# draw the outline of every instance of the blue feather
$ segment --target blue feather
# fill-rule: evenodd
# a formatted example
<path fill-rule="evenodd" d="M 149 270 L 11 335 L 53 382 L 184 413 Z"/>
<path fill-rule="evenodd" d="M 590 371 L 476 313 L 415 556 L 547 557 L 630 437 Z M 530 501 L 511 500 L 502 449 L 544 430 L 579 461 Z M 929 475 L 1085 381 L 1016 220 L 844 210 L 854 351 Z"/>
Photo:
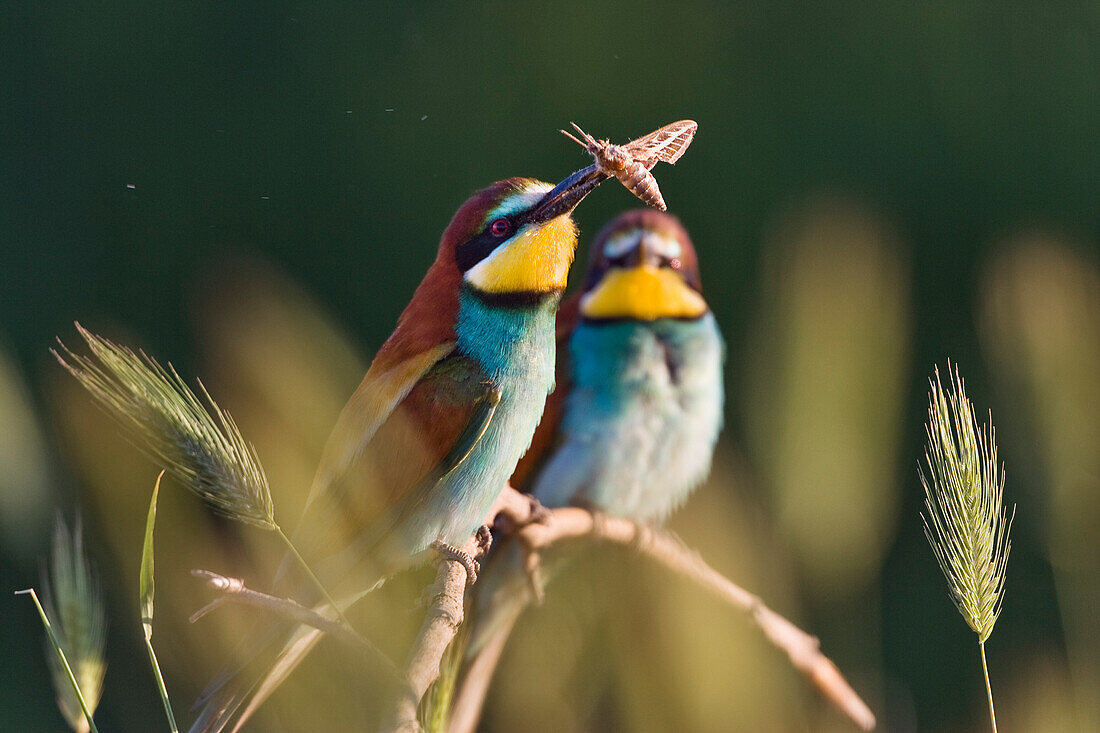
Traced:
<path fill-rule="evenodd" d="M 722 425 L 724 344 L 712 313 L 691 321 L 665 319 L 649 322 L 583 322 L 576 329 L 569 343 L 574 382 L 565 406 L 561 445 L 538 476 L 532 493 L 546 506 L 561 506 L 580 501 L 614 515 L 646 522 L 659 522 L 666 518 L 709 473 L 712 453 Z"/>
<path fill-rule="evenodd" d="M 463 286 L 456 326 L 458 350 L 479 362 L 489 379 L 501 392 L 501 400 L 484 434 L 464 461 L 435 485 L 425 500 L 427 504 L 397 531 L 403 534 L 403 544 L 413 552 L 424 550 L 436 539 L 459 546 L 477 529 L 526 450 L 543 411 L 547 394 L 553 389 L 555 362 L 554 327 L 558 298 L 546 295 L 533 305 L 518 307 L 493 305 Z"/>

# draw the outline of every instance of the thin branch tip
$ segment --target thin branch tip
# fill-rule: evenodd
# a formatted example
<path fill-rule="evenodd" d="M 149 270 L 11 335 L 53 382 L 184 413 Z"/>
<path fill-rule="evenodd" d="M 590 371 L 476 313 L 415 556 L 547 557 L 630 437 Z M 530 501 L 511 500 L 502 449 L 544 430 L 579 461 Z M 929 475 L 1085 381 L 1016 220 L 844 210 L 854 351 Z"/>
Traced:
<path fill-rule="evenodd" d="M 205 580 L 208 586 L 223 593 L 191 615 L 190 621 L 194 623 L 221 605 L 230 602 L 262 609 L 270 613 L 314 628 L 331 635 L 349 645 L 366 651 L 382 661 L 390 672 L 396 672 L 396 667 L 386 654 L 344 622 L 338 610 L 326 603 L 310 608 L 292 599 L 273 596 L 248 588 L 242 579 L 229 577 L 205 569 L 192 569 L 192 576 Z M 328 614 L 336 614 L 335 619 Z"/>

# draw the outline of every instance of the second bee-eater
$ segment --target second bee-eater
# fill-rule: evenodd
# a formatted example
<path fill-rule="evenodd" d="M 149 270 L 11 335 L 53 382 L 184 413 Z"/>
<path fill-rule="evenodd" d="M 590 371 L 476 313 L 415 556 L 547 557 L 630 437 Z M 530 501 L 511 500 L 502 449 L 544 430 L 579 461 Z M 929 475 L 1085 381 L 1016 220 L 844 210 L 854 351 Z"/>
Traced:
<path fill-rule="evenodd" d="M 584 293 L 561 310 L 560 324 L 569 333 L 567 350 L 561 356 L 566 374 L 535 440 L 553 431 L 558 442 L 549 453 L 531 452 L 521 471 L 542 460 L 528 490 L 546 507 L 580 505 L 643 523 L 661 523 L 708 474 L 723 415 L 723 338 L 702 293 L 697 257 L 689 236 L 675 217 L 648 209 L 624 213 L 608 224 L 595 239 Z"/>
<path fill-rule="evenodd" d="M 295 541 L 341 605 L 395 572 L 416 562 L 430 547 L 460 546 L 476 531 L 530 443 L 555 375 L 555 316 L 577 245 L 572 210 L 606 176 L 588 167 L 555 186 L 524 177 L 502 180 L 476 193 L 460 207 L 441 237 L 437 257 L 341 414 L 325 449 Z M 235 731 L 317 642 L 320 632 L 302 628 L 290 631 L 269 633 L 260 661 L 217 683 L 200 699 L 203 709 L 191 731 L 219 731 L 232 723 Z"/>
<path fill-rule="evenodd" d="M 550 399 L 531 448 L 512 479 L 514 485 L 529 491 L 547 508 L 576 505 L 642 523 L 659 524 L 706 478 L 723 420 L 723 338 L 702 294 L 697 257 L 689 236 L 676 218 L 653 210 L 638 210 L 619 215 L 600 232 L 593 244 L 585 290 L 562 306 L 558 321 L 559 339 L 568 346 L 559 350 L 559 385 Z M 497 553 L 476 589 L 476 616 L 467 651 L 467 670 L 478 668 L 479 684 L 490 676 L 512 627 L 532 598 L 514 556 Z M 485 687 L 477 693 L 457 695 L 463 707 L 452 711 L 458 730 L 469 730 L 478 715 Z"/>

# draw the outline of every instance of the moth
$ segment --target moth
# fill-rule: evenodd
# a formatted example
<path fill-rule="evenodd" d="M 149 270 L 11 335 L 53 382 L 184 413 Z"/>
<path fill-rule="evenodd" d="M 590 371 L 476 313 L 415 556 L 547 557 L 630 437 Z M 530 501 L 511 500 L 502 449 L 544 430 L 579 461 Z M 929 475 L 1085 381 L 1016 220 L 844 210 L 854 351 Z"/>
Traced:
<path fill-rule="evenodd" d="M 650 171 L 660 160 L 673 165 L 684 153 L 692 141 L 698 126 L 693 120 L 681 120 L 665 126 L 653 132 L 622 145 L 611 144 L 607 139 L 597 140 L 583 130 L 575 123 L 570 123 L 581 139 L 562 129 L 562 134 L 585 148 L 593 157 L 600 172 L 617 178 L 625 187 L 646 204 L 662 211 L 668 210 L 655 178 Z"/>

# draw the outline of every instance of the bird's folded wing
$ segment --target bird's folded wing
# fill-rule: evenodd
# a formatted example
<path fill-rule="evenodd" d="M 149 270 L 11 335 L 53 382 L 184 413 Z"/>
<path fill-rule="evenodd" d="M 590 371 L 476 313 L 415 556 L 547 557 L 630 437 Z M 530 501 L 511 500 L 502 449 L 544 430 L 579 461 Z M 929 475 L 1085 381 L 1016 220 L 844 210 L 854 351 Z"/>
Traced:
<path fill-rule="evenodd" d="M 392 364 L 374 363 L 342 410 L 325 446 L 307 503 L 307 508 L 331 487 L 334 480 L 345 473 L 351 463 L 359 456 L 378 430 L 421 379 L 434 365 L 453 351 L 457 345 L 452 341 L 448 341 Z"/>
<path fill-rule="evenodd" d="M 325 450 L 303 524 L 304 536 L 324 537 L 318 554 L 331 555 L 355 544 L 357 554 L 363 554 L 403 516 L 418 505 L 443 476 L 462 463 L 485 433 L 501 397 L 499 390 L 476 361 L 462 353 L 451 343 L 433 350 L 434 361 L 425 365 L 427 356 L 401 362 L 377 377 L 369 373 L 345 408 Z"/>

